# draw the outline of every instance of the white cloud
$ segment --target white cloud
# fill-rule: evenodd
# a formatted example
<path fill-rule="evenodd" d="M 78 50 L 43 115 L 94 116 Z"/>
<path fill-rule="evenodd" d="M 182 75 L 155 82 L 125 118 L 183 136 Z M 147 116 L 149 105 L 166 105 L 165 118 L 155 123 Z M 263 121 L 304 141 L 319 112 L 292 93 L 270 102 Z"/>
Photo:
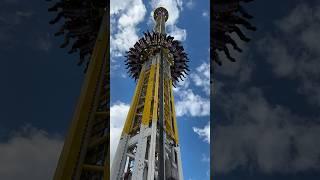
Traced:
<path fill-rule="evenodd" d="M 260 41 L 261 45 L 265 45 L 270 43 L 270 44 L 275 45 L 277 46 L 271 46 L 264 49 L 269 52 L 269 54 L 266 58 L 267 62 L 271 64 L 273 67 L 273 71 L 277 76 L 282 77 L 288 76 L 290 74 L 294 71 L 295 65 L 292 61 L 294 59 L 287 49 L 285 45 L 279 40 L 274 38 L 269 37 Z"/>
<path fill-rule="evenodd" d="M 296 6 L 288 15 L 275 22 L 277 33 L 273 33 L 267 36 L 258 43 L 258 47 L 263 54 L 269 64 L 271 64 L 273 69 L 274 74 L 278 77 L 298 80 L 300 85 L 297 89 L 298 92 L 306 96 L 310 103 L 320 106 L 320 90 L 319 92 L 320 85 L 319 81 L 320 73 L 319 69 L 320 67 L 320 45 L 318 40 L 320 36 L 318 32 L 320 25 L 319 21 L 320 19 L 319 13 L 320 5 L 319 3 L 312 6 L 305 3 L 301 3 Z M 313 93 L 313 97 L 309 95 Z"/>
<path fill-rule="evenodd" d="M 110 3 L 110 14 L 113 15 L 118 14 L 122 11 L 126 10 L 126 9 L 130 8 L 130 3 L 132 3 L 132 0 L 125 1 L 111 0 Z"/>
<path fill-rule="evenodd" d="M 178 26 L 169 26 L 168 29 L 169 34 L 175 38 L 175 40 L 184 41 L 185 41 L 187 36 L 187 32 L 186 29 L 182 29 L 177 27 Z"/>
<path fill-rule="evenodd" d="M 193 127 L 193 131 L 199 135 L 199 137 L 203 139 L 203 141 L 208 142 L 206 143 L 210 143 L 210 123 L 209 123 L 203 128 L 201 128 Z"/>
<path fill-rule="evenodd" d="M 206 162 L 210 162 L 210 157 L 204 154 L 202 154 L 202 158 L 201 161 Z"/>
<path fill-rule="evenodd" d="M 210 67 L 209 63 L 205 62 L 200 65 L 200 66 L 196 68 L 196 72 L 191 74 L 190 76 L 193 81 L 194 82 L 196 86 L 202 87 L 204 92 L 208 95 L 210 95 Z"/>
<path fill-rule="evenodd" d="M 194 1 L 192 0 L 190 0 L 186 2 L 186 7 L 190 9 L 193 9 L 195 5 Z"/>
<path fill-rule="evenodd" d="M 216 101 L 221 102 L 217 104 L 216 108 L 222 109 L 225 119 L 217 119 L 216 122 L 223 121 L 229 123 L 225 124 L 217 123 L 214 128 L 213 159 L 215 166 L 213 172 L 227 173 L 240 167 L 248 168 L 255 168 L 264 173 L 285 173 L 302 172 L 308 170 L 314 170 L 318 171 L 320 168 L 320 160 L 316 158 L 320 156 L 320 143 L 317 139 L 320 135 L 320 125 L 316 120 L 299 117 L 286 108 L 276 104 L 270 104 L 265 98 L 260 90 L 256 88 L 249 88 L 240 92 L 234 91 L 227 93 L 222 93 L 216 97 Z"/>
<path fill-rule="evenodd" d="M 110 20 L 110 28 L 111 32 L 110 39 L 111 59 L 113 63 L 111 64 L 117 64 L 116 60 L 120 57 L 124 56 L 125 52 L 129 50 L 139 38 L 138 33 L 139 32 L 138 25 L 144 22 L 147 11 L 146 7 L 142 0 L 133 0 L 123 1 L 111 0 L 110 5 L 111 5 L 110 10 L 111 17 Z M 177 26 L 179 15 L 183 7 L 183 4 L 181 0 L 167 0 L 155 1 L 155 0 L 150 2 L 153 11 L 157 7 L 162 6 L 166 8 L 169 12 L 169 19 L 167 23 L 167 32 L 178 40 L 182 41 L 186 40 L 187 33 L 186 29 L 183 29 Z M 150 12 L 151 15 L 147 24 L 153 21 L 153 12 Z M 115 66 L 114 70 L 116 70 L 118 66 Z"/>
<path fill-rule="evenodd" d="M 302 3 L 297 6 L 285 17 L 275 22 L 281 30 L 288 33 L 292 33 L 292 31 L 296 31 L 295 32 L 303 25 L 306 25 L 312 23 L 314 16 L 313 17 L 313 12 L 307 4 Z"/>
<path fill-rule="evenodd" d="M 193 83 L 190 83 L 189 77 L 185 77 L 184 81 L 179 81 L 176 88 L 173 89 L 176 99 L 175 103 L 176 113 L 177 116 L 190 116 L 195 117 L 208 116 L 210 113 L 210 101 L 209 97 L 210 91 L 210 68 L 207 62 L 203 62 L 200 66 L 196 68 L 195 72 L 190 75 L 190 79 L 191 79 Z M 204 98 L 198 94 L 194 92 L 194 86 L 202 87 L 204 92 L 207 94 Z"/>
<path fill-rule="evenodd" d="M 208 17 L 209 15 L 207 11 L 203 11 L 202 14 L 203 17 Z"/>
<path fill-rule="evenodd" d="M 111 4 L 110 12 L 111 14 L 111 35 L 110 40 L 111 56 L 120 56 L 124 55 L 124 52 L 128 50 L 138 40 L 137 29 L 137 25 L 143 21 L 146 13 L 146 8 L 142 1 L 143 0 L 133 0 L 123 1 L 111 0 L 110 4 Z"/>
<path fill-rule="evenodd" d="M 123 1 L 111 0 L 110 5 L 111 5 L 110 10 L 111 17 L 110 20 L 110 32 L 111 30 L 110 40 L 111 58 L 112 64 L 117 64 L 118 57 L 122 57 L 126 54 L 124 53 L 130 49 L 139 38 L 138 34 L 141 30 L 137 26 L 142 23 L 150 24 L 153 20 L 153 12 L 154 11 L 150 12 L 150 16 L 146 23 L 144 20 L 147 10 L 146 6 L 142 0 L 133 0 Z M 179 15 L 183 8 L 183 4 L 182 0 L 162 0 L 158 1 L 154 0 L 150 2 L 152 10 L 160 6 L 165 7 L 169 12 L 169 19 L 167 23 L 167 33 L 175 37 L 175 39 L 182 41 L 186 40 L 187 33 L 186 29 L 183 29 L 177 26 Z M 114 67 L 113 70 L 117 70 L 117 66 Z"/>
<path fill-rule="evenodd" d="M 175 86 L 173 89 L 174 92 L 178 92 L 183 89 L 187 89 L 189 87 L 190 83 L 189 78 L 187 77 L 182 81 L 177 82 L 176 88 Z"/>
<path fill-rule="evenodd" d="M 198 116 L 208 116 L 210 113 L 210 102 L 209 98 L 204 98 L 196 94 L 195 95 L 191 89 L 186 89 L 188 90 L 182 90 L 178 92 L 180 93 L 176 93 L 180 98 L 181 99 L 175 102 L 176 114 L 178 116 L 182 116 L 187 115 L 195 117 Z"/>
<path fill-rule="evenodd" d="M 210 162 L 210 157 L 208 155 L 204 154 L 202 154 L 202 158 L 201 161 L 204 162 Z"/>
<path fill-rule="evenodd" d="M 123 102 L 119 102 L 111 106 L 110 111 L 110 164 L 112 164 L 113 159 L 119 142 L 122 131 L 130 106 L 129 104 L 121 103 Z"/>
<path fill-rule="evenodd" d="M 276 104 L 271 104 L 266 100 L 261 91 L 255 88 L 244 88 L 240 92 L 230 89 L 228 93 L 221 91 L 216 98 L 217 104 L 217 108 L 221 108 L 225 117 L 216 121 L 228 122 L 219 125 L 215 125 L 214 130 L 215 139 L 213 144 L 215 170 L 213 172 L 227 173 L 240 167 L 257 169 L 264 173 L 287 173 L 309 171 L 319 171 L 320 167 L 320 144 L 317 139 L 320 135 L 320 131 L 319 116 L 314 119 L 300 117 L 284 107 Z M 306 90 L 303 93 L 314 99 L 318 98 L 319 86 L 319 58 L 317 41 L 318 37 L 319 21 L 317 14 L 320 6 L 312 8 L 308 6 L 302 5 L 305 7 L 298 7 L 303 11 L 297 10 L 290 21 L 296 20 L 300 22 L 281 22 L 282 25 L 288 27 L 280 27 L 280 36 L 271 36 L 272 39 L 260 47 L 267 49 L 266 56 L 260 57 L 267 57 L 269 63 L 273 66 L 275 74 L 280 77 L 297 78 L 303 82 L 301 89 Z M 240 62 L 227 64 L 225 69 L 218 67 L 227 75 L 235 77 L 239 77 L 246 68 L 239 64 L 245 60 L 243 57 Z M 196 127 L 196 132 L 204 138 L 205 128 Z M 224 71 L 230 69 L 230 65 L 238 66 L 228 71 Z M 317 21 L 310 21 L 310 18 L 316 18 Z M 295 16 L 303 16 L 302 21 L 300 17 Z M 303 10 L 306 6 L 308 10 Z M 247 65 L 251 68 L 251 63 Z"/>
<path fill-rule="evenodd" d="M 63 142 L 61 138 L 55 135 L 50 135 L 44 131 L 34 128 L 30 126 L 27 126 L 22 129 L 22 131 L 16 132 L 5 142 L 0 142 L 0 175 L 1 179 L 6 180 L 20 180 L 22 176 L 24 180 L 47 180 L 52 179 L 58 160 L 60 152 L 62 148 Z"/>

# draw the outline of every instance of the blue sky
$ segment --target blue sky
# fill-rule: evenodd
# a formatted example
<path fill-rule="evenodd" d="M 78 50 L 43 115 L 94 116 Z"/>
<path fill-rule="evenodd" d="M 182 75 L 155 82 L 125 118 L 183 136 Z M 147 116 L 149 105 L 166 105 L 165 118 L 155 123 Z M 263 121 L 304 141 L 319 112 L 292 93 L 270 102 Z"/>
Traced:
<path fill-rule="evenodd" d="M 143 32 L 148 30 L 151 31 L 154 25 L 151 13 L 156 7 L 163 6 L 169 11 L 169 19 L 167 22 L 167 32 L 182 41 L 185 51 L 189 54 L 190 64 L 190 74 L 185 81 L 181 83 L 174 90 L 175 101 L 181 148 L 184 178 L 188 180 L 209 179 L 209 111 L 209 19 L 209 1 L 185 1 L 177 0 L 169 1 L 165 0 L 155 1 L 144 1 L 140 0 L 120 1 L 112 0 L 111 3 L 111 100 L 111 147 L 111 159 L 112 159 L 126 115 L 130 103 L 133 95 L 136 83 L 132 79 L 127 76 L 124 64 L 124 52 L 130 48 L 136 41 L 139 37 L 143 36 Z"/>

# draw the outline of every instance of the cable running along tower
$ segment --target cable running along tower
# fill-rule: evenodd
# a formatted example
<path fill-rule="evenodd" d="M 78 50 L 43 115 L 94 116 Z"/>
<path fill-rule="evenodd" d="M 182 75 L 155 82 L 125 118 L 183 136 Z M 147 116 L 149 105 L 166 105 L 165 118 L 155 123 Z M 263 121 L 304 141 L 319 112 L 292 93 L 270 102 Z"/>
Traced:
<path fill-rule="evenodd" d="M 154 16 L 155 24 L 154 31 L 144 33 L 144 37 L 137 41 L 133 48 L 128 51 L 126 57 L 126 63 L 129 75 L 137 81 L 137 85 L 132 102 L 113 161 L 111 172 L 111 180 L 182 180 L 183 176 L 177 124 L 176 119 L 172 86 L 189 71 L 187 63 L 188 59 L 180 42 L 165 33 L 165 23 L 168 19 L 168 12 L 164 7 L 159 7 L 154 12 Z"/>

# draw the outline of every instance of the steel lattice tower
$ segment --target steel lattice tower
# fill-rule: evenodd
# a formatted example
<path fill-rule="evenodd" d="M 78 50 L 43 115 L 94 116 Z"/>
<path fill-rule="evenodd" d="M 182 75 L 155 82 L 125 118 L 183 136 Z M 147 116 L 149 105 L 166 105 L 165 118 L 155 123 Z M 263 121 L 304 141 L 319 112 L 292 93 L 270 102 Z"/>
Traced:
<path fill-rule="evenodd" d="M 174 100 L 172 87 L 188 70 L 187 64 L 188 60 L 187 55 L 184 50 L 179 41 L 173 40 L 173 37 L 166 35 L 165 30 L 165 23 L 168 18 L 168 12 L 164 7 L 159 7 L 154 12 L 154 18 L 156 23 L 153 32 L 144 33 L 145 36 L 139 40 L 127 54 L 127 64 L 128 72 L 134 79 L 138 80 L 137 85 L 132 102 L 113 161 L 111 172 L 111 180 L 182 180 L 183 178 L 181 157 L 178 136 L 178 131 L 175 113 Z"/>
<path fill-rule="evenodd" d="M 63 17 L 65 21 L 61 28 L 55 35 L 65 35 L 64 43 L 61 46 L 62 48 L 67 46 L 69 42 L 73 42 L 72 48 L 68 53 L 79 52 L 80 56 L 79 66 L 86 61 L 86 73 L 79 100 L 75 110 L 73 119 L 70 127 L 65 139 L 64 144 L 56 170 L 53 179 L 56 180 L 110 180 L 109 149 L 109 77 L 109 50 L 108 46 L 109 42 L 109 12 L 106 6 L 106 1 L 102 0 L 97 1 L 85 0 L 80 1 L 74 0 L 64 0 L 56 3 L 53 7 L 49 8 L 49 11 L 59 12 L 54 20 L 50 21 L 50 25 L 56 23 Z"/>

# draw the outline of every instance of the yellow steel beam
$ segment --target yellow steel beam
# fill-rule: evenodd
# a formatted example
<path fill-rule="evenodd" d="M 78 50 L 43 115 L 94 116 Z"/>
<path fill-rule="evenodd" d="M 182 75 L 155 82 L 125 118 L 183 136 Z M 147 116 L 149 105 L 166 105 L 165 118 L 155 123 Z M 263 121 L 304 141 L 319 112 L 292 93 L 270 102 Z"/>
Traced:
<path fill-rule="evenodd" d="M 125 123 L 122 133 L 122 135 L 127 134 L 131 131 L 131 128 L 132 124 L 136 109 L 137 104 L 139 99 L 139 95 L 140 95 L 144 79 L 144 74 L 146 73 L 142 71 L 139 76 L 140 76 L 138 80 L 138 84 L 135 90 L 132 103 L 131 104 L 127 117 Z"/>
<path fill-rule="evenodd" d="M 109 42 L 109 36 L 107 28 L 107 13 L 105 13 L 99 34 L 97 38 L 93 53 L 90 62 L 82 88 L 79 100 L 77 106 L 75 110 L 73 119 L 69 130 L 65 140 L 63 149 L 60 155 L 60 157 L 54 176 L 53 180 L 69 180 L 71 179 L 78 161 L 78 156 L 80 152 L 81 146 L 81 139 L 84 135 L 84 133 L 88 119 L 89 114 L 94 100 L 96 84 L 101 75 L 99 73 L 103 63 L 108 60 L 106 55 L 109 50 L 107 47 Z"/>
<path fill-rule="evenodd" d="M 146 97 L 145 100 L 143 113 L 142 120 L 142 124 L 147 126 L 149 123 L 151 119 L 151 106 L 153 91 L 154 81 L 155 69 L 155 65 L 151 65 L 151 68 L 149 76 L 147 89 L 146 93 Z"/>
<path fill-rule="evenodd" d="M 169 82 L 170 84 L 170 90 L 172 105 L 173 106 L 172 109 L 173 113 L 172 111 L 172 115 L 174 122 L 174 136 L 177 144 L 179 143 L 178 134 L 178 130 L 176 116 L 175 110 L 174 99 L 172 87 L 172 81 L 171 78 Z"/>
<path fill-rule="evenodd" d="M 165 116 L 165 122 L 166 132 L 168 136 L 175 140 L 174 126 L 173 128 L 172 123 L 172 116 L 173 114 L 170 109 L 171 95 L 170 97 L 171 87 L 170 83 L 171 81 L 167 78 L 165 78 L 164 82 L 164 86 L 165 104 L 164 108 Z"/>
<path fill-rule="evenodd" d="M 107 118 L 109 116 L 109 112 L 105 111 L 106 112 L 96 112 L 96 116 L 100 116 L 104 118 Z"/>
<path fill-rule="evenodd" d="M 95 146 L 106 142 L 109 140 L 109 135 L 108 135 L 106 136 L 105 136 L 98 138 L 89 144 L 88 148 L 91 149 L 89 148 L 97 147 Z"/>
<path fill-rule="evenodd" d="M 93 171 L 97 171 L 101 172 L 102 171 L 103 172 L 104 171 L 104 167 L 103 166 L 91 165 L 86 164 L 82 165 L 82 167 L 83 169 Z"/>
<path fill-rule="evenodd" d="M 104 162 L 104 173 L 103 180 L 110 180 L 110 142 L 109 140 L 107 152 L 107 157 Z"/>
<path fill-rule="evenodd" d="M 155 89 L 154 93 L 153 112 L 152 118 L 155 122 L 158 118 L 158 104 L 159 98 L 158 98 L 159 82 L 159 69 L 160 67 L 158 63 L 156 65 L 155 63 L 156 71 L 155 69 L 156 77 L 154 85 L 154 91 Z"/>

